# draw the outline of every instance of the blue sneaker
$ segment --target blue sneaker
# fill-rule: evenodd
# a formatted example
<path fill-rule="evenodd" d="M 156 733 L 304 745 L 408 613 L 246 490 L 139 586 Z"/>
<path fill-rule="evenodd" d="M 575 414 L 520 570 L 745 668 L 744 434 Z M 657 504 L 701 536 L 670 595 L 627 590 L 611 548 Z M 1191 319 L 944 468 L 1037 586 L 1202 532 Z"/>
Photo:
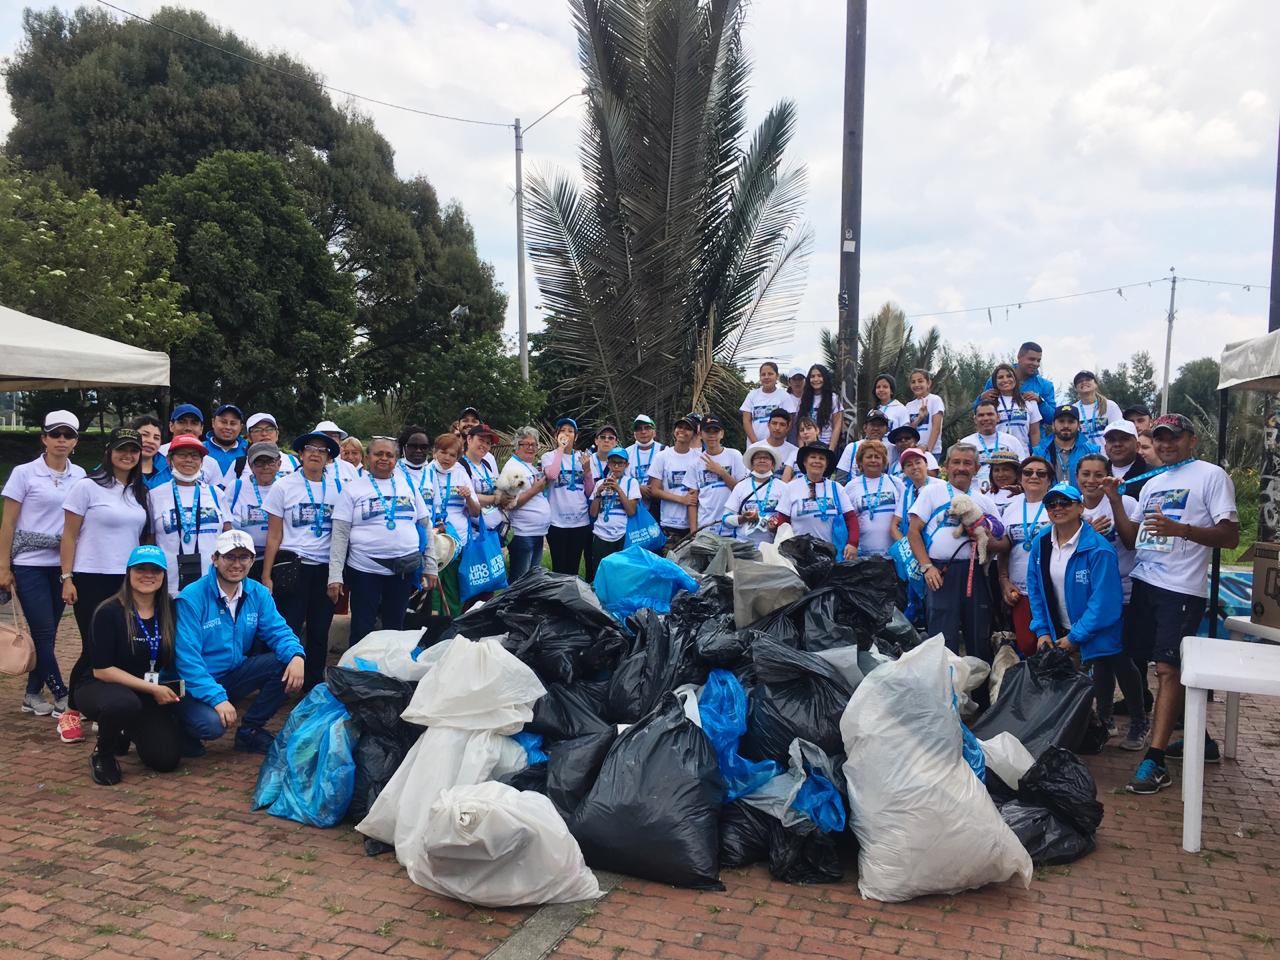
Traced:
<path fill-rule="evenodd" d="M 1144 759 L 1138 768 L 1136 773 L 1126 787 L 1127 791 L 1136 794 L 1145 795 L 1154 794 L 1165 787 L 1172 785 L 1173 781 L 1166 767 L 1161 766 L 1150 759 Z"/>
<path fill-rule="evenodd" d="M 274 735 L 263 729 L 241 728 L 235 735 L 234 749 L 239 752 L 247 752 L 267 755 L 274 741 Z"/>

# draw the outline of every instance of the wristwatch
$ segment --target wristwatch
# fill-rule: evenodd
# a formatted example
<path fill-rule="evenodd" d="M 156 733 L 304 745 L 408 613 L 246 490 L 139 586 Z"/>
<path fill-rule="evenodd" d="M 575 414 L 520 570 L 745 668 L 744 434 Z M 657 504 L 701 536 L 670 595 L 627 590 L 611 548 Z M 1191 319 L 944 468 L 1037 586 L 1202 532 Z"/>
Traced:
<path fill-rule="evenodd" d="M 59 579 L 61 583 L 67 582 L 73 579 L 73 573 L 61 573 Z"/>
<path fill-rule="evenodd" d="M 934 564 L 930 563 L 921 567 L 921 573 L 923 574 L 934 568 Z"/>

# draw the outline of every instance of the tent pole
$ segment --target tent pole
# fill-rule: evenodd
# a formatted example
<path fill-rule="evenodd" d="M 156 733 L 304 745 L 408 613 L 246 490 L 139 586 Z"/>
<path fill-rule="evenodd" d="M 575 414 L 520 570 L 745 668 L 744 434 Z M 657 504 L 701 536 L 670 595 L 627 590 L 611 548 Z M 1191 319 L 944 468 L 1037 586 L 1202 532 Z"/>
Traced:
<path fill-rule="evenodd" d="M 1209 638 L 1217 638 L 1218 628 L 1221 568 L 1221 548 L 1214 548 L 1212 555 L 1209 616 Z M 1229 405 L 1229 391 L 1224 389 L 1218 391 L 1219 404 L 1217 438 L 1217 462 L 1224 470 L 1229 469 L 1226 460 L 1227 438 L 1227 425 Z"/>
<path fill-rule="evenodd" d="M 159 407 L 158 414 L 162 424 L 166 429 L 170 419 L 170 415 L 172 407 L 171 389 L 168 385 L 160 389 L 159 394 Z"/>

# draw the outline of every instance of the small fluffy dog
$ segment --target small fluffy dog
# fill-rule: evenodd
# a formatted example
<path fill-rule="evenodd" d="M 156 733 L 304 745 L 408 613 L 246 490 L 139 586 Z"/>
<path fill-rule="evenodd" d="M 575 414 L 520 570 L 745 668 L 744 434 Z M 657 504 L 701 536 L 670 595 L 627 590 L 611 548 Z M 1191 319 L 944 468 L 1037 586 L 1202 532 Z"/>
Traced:
<path fill-rule="evenodd" d="M 513 503 L 520 494 L 530 486 L 531 476 L 528 470 L 519 464 L 512 458 L 506 464 L 495 482 L 495 493 Z"/>
<path fill-rule="evenodd" d="M 991 534 L 990 522 L 979 505 L 970 497 L 963 493 L 957 492 L 954 496 L 947 515 L 959 523 L 953 535 L 958 539 L 971 536 L 976 544 L 977 562 L 985 567 L 988 562 L 988 541 Z"/>

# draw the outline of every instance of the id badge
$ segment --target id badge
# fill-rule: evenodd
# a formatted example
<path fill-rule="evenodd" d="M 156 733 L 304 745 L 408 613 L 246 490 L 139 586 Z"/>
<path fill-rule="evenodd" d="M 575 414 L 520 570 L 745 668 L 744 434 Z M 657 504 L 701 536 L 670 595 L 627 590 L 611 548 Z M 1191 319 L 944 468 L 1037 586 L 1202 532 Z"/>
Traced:
<path fill-rule="evenodd" d="M 160 681 L 160 674 L 157 672 L 149 671 L 144 673 L 143 678 L 144 682 L 155 685 L 159 685 Z"/>

